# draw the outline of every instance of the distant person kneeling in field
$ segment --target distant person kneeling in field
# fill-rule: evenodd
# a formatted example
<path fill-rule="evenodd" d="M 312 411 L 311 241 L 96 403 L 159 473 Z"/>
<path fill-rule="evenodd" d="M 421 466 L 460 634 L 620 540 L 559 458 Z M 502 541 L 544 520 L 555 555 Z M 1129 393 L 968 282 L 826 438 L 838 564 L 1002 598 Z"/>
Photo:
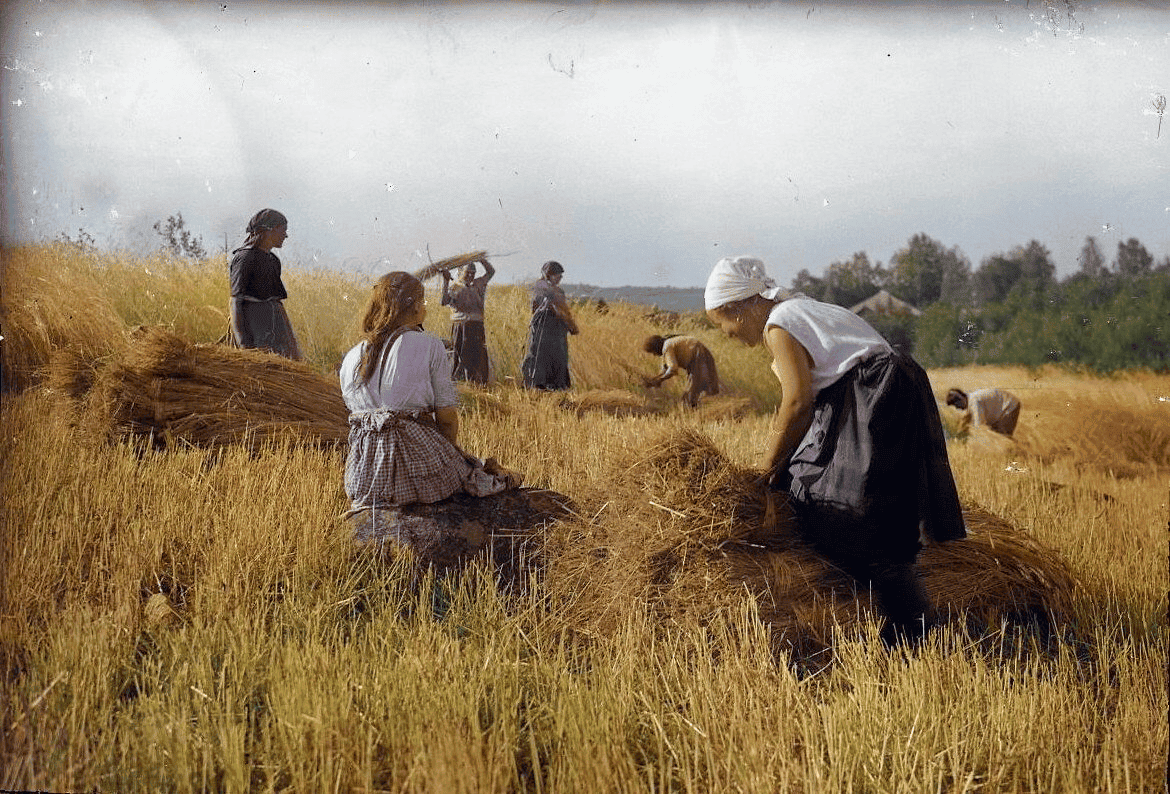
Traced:
<path fill-rule="evenodd" d="M 663 357 L 663 369 L 658 375 L 645 377 L 643 381 L 645 386 L 651 388 L 657 387 L 678 373 L 681 368 L 688 373 L 689 387 L 682 398 L 691 409 L 697 406 L 702 394 L 715 395 L 719 393 L 719 382 L 714 358 L 709 349 L 694 337 L 678 335 L 667 336 L 653 335 L 645 340 L 643 347 L 645 352 Z"/>
<path fill-rule="evenodd" d="M 494 460 L 482 461 L 465 453 L 457 445 L 459 422 L 456 393 L 444 342 L 421 329 L 427 311 L 422 282 L 407 272 L 392 272 L 377 280 L 362 324 L 363 340 L 345 355 L 339 373 L 343 397 L 351 413 L 345 485 L 352 509 L 347 513 L 359 535 L 374 539 L 389 538 L 421 551 L 446 542 L 444 524 L 402 515 L 398 508 L 413 504 L 434 504 L 461 492 L 481 498 L 520 486 L 520 476 L 499 467 Z"/>
<path fill-rule="evenodd" d="M 234 347 L 264 349 L 295 360 L 302 360 L 302 354 L 282 302 L 288 296 L 281 278 L 281 262 L 271 249 L 281 247 L 287 236 L 287 217 L 274 209 L 262 209 L 248 221 L 244 246 L 234 250 L 229 267 L 230 291 L 230 319 L 229 340 Z"/>
<path fill-rule="evenodd" d="M 1017 425 L 1021 408 L 1020 400 L 1009 392 L 998 389 L 988 389 L 976 390 L 969 393 L 957 388 L 953 388 L 948 391 L 946 398 L 947 404 L 960 410 L 963 414 L 959 427 L 963 429 L 972 424 L 985 426 L 996 432 L 1006 436 L 1012 436 Z"/>
<path fill-rule="evenodd" d="M 767 457 L 769 502 L 782 493 L 796 513 L 801 532 L 817 550 L 874 592 L 889 622 L 881 634 L 887 644 L 919 636 L 932 620 L 933 609 L 916 567 L 921 534 L 938 542 L 966 537 L 960 502 L 949 463 L 939 411 L 925 371 L 910 357 L 895 351 L 877 331 L 848 309 L 784 290 L 768 277 L 760 260 L 748 257 L 720 259 L 708 279 L 704 298 L 709 318 L 729 336 L 753 347 L 762 342 L 772 357 L 771 369 L 782 389 Z"/>

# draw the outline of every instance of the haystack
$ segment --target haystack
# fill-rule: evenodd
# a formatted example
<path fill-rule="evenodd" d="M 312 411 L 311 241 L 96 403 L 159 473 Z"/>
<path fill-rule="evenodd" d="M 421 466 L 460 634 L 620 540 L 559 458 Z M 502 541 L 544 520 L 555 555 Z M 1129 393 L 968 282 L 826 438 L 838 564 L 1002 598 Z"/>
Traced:
<path fill-rule="evenodd" d="M 120 356 L 100 363 L 92 373 L 89 394 L 78 394 L 88 378 L 76 374 L 85 370 L 67 354 L 53 360 L 63 370 L 49 377 L 83 403 L 84 419 L 93 430 L 115 439 L 147 438 L 158 447 L 181 443 L 207 448 L 240 442 L 253 446 L 277 439 L 315 445 L 334 445 L 348 440 L 348 413 L 337 380 L 319 375 L 304 364 L 262 351 L 238 349 L 217 344 L 192 344 L 162 327 L 142 327 L 132 330 L 128 346 Z"/>
<path fill-rule="evenodd" d="M 746 592 L 755 597 L 762 620 L 769 626 L 776 651 L 808 660 L 829 649 L 836 630 L 857 631 L 868 617 L 879 617 L 866 592 L 801 539 L 794 514 L 783 502 L 778 507 L 775 531 L 764 530 L 765 506 L 758 483 L 762 472 L 733 465 L 704 435 L 691 430 L 674 433 L 628 465 L 606 496 L 606 506 L 592 523 L 567 525 L 549 551 L 549 583 L 559 591 L 574 593 L 572 620 L 587 631 L 604 632 L 615 627 L 632 604 L 648 610 L 662 621 L 706 622 L 733 612 Z M 1070 624 L 1078 582 L 1056 552 L 977 506 L 964 506 L 969 538 L 926 548 L 919 558 L 923 579 L 943 621 L 978 630 L 1003 624 L 1056 626 Z"/>

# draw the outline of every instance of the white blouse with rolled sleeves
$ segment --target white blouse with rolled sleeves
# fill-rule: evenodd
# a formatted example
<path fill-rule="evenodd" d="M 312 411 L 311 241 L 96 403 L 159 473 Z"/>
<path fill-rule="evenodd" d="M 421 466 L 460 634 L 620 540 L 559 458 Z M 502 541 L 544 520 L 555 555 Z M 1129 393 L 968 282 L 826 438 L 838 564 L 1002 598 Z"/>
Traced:
<path fill-rule="evenodd" d="M 363 341 L 354 347 L 345 355 L 339 371 L 339 377 L 345 402 L 351 412 L 385 409 L 406 412 L 429 412 L 439 408 L 458 406 L 458 398 L 451 375 L 451 365 L 445 346 L 441 340 L 424 332 L 407 331 L 395 341 L 384 361 L 377 367 L 367 383 L 361 382 L 358 370 L 362 352 L 367 343 Z"/>
<path fill-rule="evenodd" d="M 892 348 L 880 334 L 860 317 L 846 308 L 805 297 L 799 297 L 781 301 L 770 312 L 766 325 L 779 327 L 787 332 L 808 351 L 812 359 L 811 384 L 814 394 L 834 383 L 861 361 L 878 352 L 892 352 Z"/>

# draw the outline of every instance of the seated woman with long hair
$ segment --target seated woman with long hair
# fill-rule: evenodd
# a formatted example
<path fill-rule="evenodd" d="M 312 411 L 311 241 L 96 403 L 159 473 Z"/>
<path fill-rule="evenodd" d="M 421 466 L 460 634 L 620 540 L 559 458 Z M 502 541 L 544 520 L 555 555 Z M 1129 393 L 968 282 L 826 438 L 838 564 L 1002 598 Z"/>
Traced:
<path fill-rule="evenodd" d="M 519 476 L 463 452 L 457 445 L 459 428 L 458 401 L 444 342 L 421 329 L 427 312 L 422 282 L 407 272 L 393 272 L 381 277 L 375 285 L 362 325 L 363 339 L 345 355 L 339 373 L 343 396 L 350 411 L 349 445 L 344 485 L 351 502 L 350 518 L 375 537 L 398 532 L 401 517 L 398 509 L 411 504 L 434 504 L 461 492 L 482 498 L 518 486 Z"/>

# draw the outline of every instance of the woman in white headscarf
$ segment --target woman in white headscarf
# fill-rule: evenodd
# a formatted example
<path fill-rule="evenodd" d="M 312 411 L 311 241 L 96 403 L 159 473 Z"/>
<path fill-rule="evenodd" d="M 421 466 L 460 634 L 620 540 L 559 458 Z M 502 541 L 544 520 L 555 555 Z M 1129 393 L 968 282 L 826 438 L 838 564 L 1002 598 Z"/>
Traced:
<path fill-rule="evenodd" d="M 882 636 L 889 641 L 919 635 L 931 619 L 932 607 L 915 569 L 921 534 L 938 542 L 966 537 L 961 508 L 949 463 L 938 409 L 925 372 L 913 359 L 894 350 L 878 332 L 850 310 L 785 290 L 769 278 L 761 261 L 750 256 L 720 259 L 710 275 L 705 290 L 705 305 L 709 318 L 729 336 L 752 346 L 762 343 L 772 356 L 771 370 L 780 383 L 782 395 L 767 453 L 768 484 L 772 491 L 785 493 L 798 516 L 802 532 L 815 547 L 863 583 L 871 583 L 889 622 Z"/>

